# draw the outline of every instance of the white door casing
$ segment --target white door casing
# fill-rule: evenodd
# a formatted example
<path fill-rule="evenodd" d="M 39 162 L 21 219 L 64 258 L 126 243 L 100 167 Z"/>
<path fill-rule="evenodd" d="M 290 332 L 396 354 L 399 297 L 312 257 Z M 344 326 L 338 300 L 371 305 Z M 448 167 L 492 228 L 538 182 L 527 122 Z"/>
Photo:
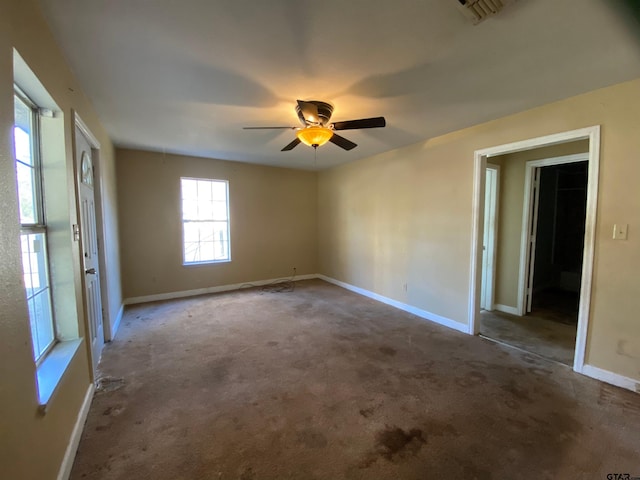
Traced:
<path fill-rule="evenodd" d="M 597 209 L 600 154 L 600 125 L 563 132 L 474 151 L 474 169 L 470 271 L 468 311 L 468 334 L 478 334 L 480 322 L 480 292 L 482 260 L 481 256 L 482 242 L 482 222 L 484 207 L 484 175 L 487 159 L 493 156 L 522 151 L 584 139 L 589 140 L 587 196 L 584 243 L 577 332 L 573 370 L 593 377 L 593 370 L 586 369 L 585 360 L 588 334 L 595 249 L 596 215 Z M 523 285 L 523 274 L 520 278 L 518 305 L 520 310 L 524 306 Z"/>
<path fill-rule="evenodd" d="M 76 127 L 75 138 L 76 142 L 75 153 L 76 171 L 78 190 L 80 214 L 81 248 L 83 268 L 86 317 L 88 322 L 88 332 L 91 348 L 93 370 L 95 374 L 104 343 L 104 334 L 103 330 L 98 248 L 94 183 L 94 169 L 91 146 L 81 130 Z"/>

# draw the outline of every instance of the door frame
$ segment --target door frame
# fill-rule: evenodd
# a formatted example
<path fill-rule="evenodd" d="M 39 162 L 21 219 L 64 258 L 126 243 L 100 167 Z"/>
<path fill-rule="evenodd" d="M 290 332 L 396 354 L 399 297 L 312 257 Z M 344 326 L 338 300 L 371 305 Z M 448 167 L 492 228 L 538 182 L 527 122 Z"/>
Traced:
<path fill-rule="evenodd" d="M 531 263 L 535 263 L 535 248 L 533 256 L 531 253 L 531 244 L 528 232 L 535 231 L 534 225 L 537 223 L 538 214 L 534 199 L 534 174 L 536 169 L 547 166 L 566 164 L 584 161 L 589 161 L 589 153 L 582 153 L 544 159 L 527 161 L 525 165 L 525 180 L 521 238 L 519 270 L 518 287 L 518 296 L 517 305 L 518 315 L 522 316 L 530 311 L 530 307 L 531 299 L 527 297 L 527 290 L 531 284 L 534 273 L 534 269 Z M 535 193 L 539 196 L 539 188 Z"/>
<path fill-rule="evenodd" d="M 102 309 L 103 339 L 105 343 L 111 339 L 111 322 L 108 305 L 108 284 L 106 276 L 106 254 L 104 246 L 105 233 L 104 212 L 102 199 L 103 185 L 103 176 L 101 172 L 100 151 L 100 143 L 76 111 L 72 110 L 73 125 L 72 134 L 72 143 L 74 163 L 74 182 L 77 208 L 79 209 L 79 198 L 76 150 L 77 141 L 76 136 L 76 129 L 80 130 L 92 149 L 92 162 L 94 170 L 94 194 L 97 238 L 98 242 L 98 260 L 100 291 Z M 89 332 L 87 309 L 86 298 L 83 303 L 86 332 Z M 93 354 L 90 342 L 87 341 L 89 353 L 91 357 L 90 364 L 93 365 Z M 94 377 L 96 372 L 91 372 Z M 83 287 L 83 298 L 85 293 Z"/>
<path fill-rule="evenodd" d="M 493 156 L 529 150 L 579 140 L 589 139 L 587 198 L 585 226 L 585 237 L 576 342 L 573 370 L 579 373 L 583 373 L 588 335 L 588 327 L 590 311 L 594 257 L 595 250 L 596 214 L 598 195 L 599 167 L 600 161 L 600 124 L 583 128 L 477 150 L 474 153 L 474 170 L 470 267 L 470 275 L 468 317 L 469 333 L 475 335 L 479 334 L 480 302 L 479 296 L 481 277 L 483 218 L 484 219 L 484 182 L 487 159 Z"/>
<path fill-rule="evenodd" d="M 485 272 L 484 260 L 482 260 L 482 274 L 483 280 L 481 283 L 481 292 L 484 285 L 484 300 L 481 297 L 481 305 L 484 301 L 485 305 L 484 309 L 491 312 L 494 308 L 495 302 L 495 275 L 497 258 L 496 251 L 498 228 L 498 216 L 500 196 L 500 165 L 487 163 L 485 173 L 485 194 L 486 192 L 486 170 L 491 170 L 495 171 L 495 180 L 494 191 L 490 201 L 494 218 L 490 240 L 485 247 L 484 253 L 487 255 L 487 271 Z M 485 197 L 485 211 L 483 217 L 483 241 L 484 239 L 484 229 L 486 217 L 486 195 Z M 487 273 L 488 278 L 484 278 Z"/>

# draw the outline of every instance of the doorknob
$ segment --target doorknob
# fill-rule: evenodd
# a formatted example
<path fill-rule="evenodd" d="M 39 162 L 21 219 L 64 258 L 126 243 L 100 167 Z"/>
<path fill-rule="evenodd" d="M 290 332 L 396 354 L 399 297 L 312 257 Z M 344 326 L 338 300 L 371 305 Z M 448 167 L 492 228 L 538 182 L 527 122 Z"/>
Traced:
<path fill-rule="evenodd" d="M 95 268 L 91 268 L 86 270 L 85 271 L 86 274 L 90 274 L 95 275 L 96 273 L 96 272 Z"/>

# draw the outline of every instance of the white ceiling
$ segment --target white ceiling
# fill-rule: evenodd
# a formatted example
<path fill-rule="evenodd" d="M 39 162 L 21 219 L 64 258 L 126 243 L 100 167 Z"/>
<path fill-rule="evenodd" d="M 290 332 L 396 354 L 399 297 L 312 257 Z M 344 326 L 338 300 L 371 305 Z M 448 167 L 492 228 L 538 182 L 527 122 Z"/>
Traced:
<path fill-rule="evenodd" d="M 458 9 L 455 0 L 78 0 L 40 0 L 47 18 L 73 70 L 116 145 L 231 160 L 297 168 L 323 168 L 372 155 L 597 88 L 640 77 L 640 43 L 611 0 L 518 0 L 498 15 L 474 27 Z M 295 137 L 292 130 L 245 131 L 242 126 L 299 125 L 294 108 L 296 99 L 329 101 L 335 106 L 333 121 L 386 116 L 387 128 L 342 132 L 359 146 L 348 153 L 331 144 L 318 148 L 316 161 L 312 148 L 301 145 L 289 153 L 279 151 Z"/>

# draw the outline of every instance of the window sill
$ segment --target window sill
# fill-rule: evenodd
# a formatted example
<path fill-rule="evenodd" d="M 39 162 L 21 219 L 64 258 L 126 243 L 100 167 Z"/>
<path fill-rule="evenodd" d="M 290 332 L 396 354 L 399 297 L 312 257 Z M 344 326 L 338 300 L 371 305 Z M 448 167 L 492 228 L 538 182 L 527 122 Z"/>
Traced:
<path fill-rule="evenodd" d="M 57 343 L 37 368 L 37 385 L 39 410 L 42 414 L 46 413 L 48 406 L 56 391 L 65 372 L 70 364 L 82 341 L 81 338 Z"/>
<path fill-rule="evenodd" d="M 217 264 L 226 263 L 230 263 L 232 259 L 224 259 L 222 260 L 213 260 L 209 261 L 193 262 L 183 262 L 183 266 L 188 267 L 193 266 L 206 265 Z"/>

